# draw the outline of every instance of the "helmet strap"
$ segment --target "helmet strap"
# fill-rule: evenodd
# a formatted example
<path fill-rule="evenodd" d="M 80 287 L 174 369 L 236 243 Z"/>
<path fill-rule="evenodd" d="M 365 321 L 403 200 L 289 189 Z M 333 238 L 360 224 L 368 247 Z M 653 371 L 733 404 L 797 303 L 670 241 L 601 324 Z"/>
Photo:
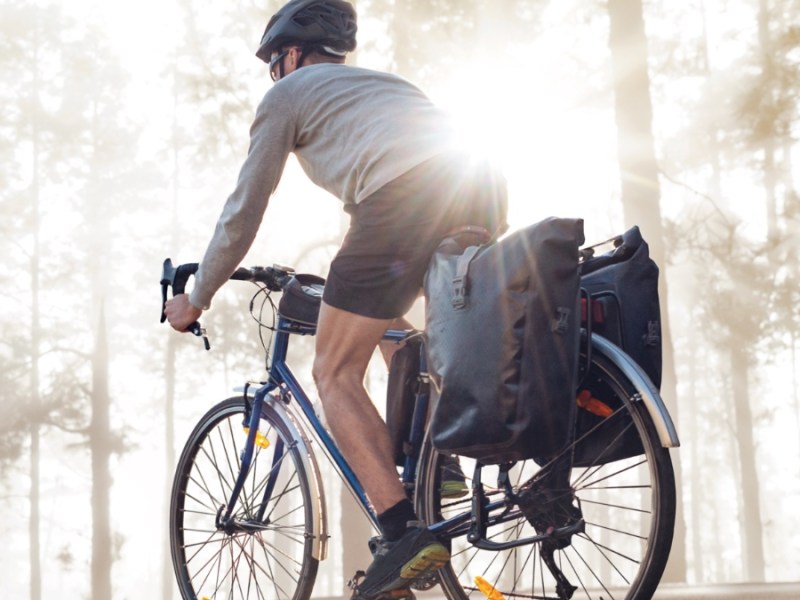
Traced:
<path fill-rule="evenodd" d="M 270 73 L 272 73 L 276 65 L 278 68 L 279 77 L 276 80 L 282 79 L 285 75 L 284 66 L 284 60 L 289 51 L 281 51 L 274 59 L 269 62 Z"/>

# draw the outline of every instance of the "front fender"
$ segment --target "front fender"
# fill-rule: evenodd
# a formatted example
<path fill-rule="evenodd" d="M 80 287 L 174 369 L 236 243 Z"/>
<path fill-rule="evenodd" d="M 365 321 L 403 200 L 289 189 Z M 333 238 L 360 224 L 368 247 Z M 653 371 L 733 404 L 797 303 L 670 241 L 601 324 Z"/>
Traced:
<path fill-rule="evenodd" d="M 273 391 L 275 386 L 268 383 L 264 388 L 265 397 L 263 402 L 270 405 L 289 431 L 289 436 L 296 444 L 304 470 L 308 475 L 311 500 L 313 504 L 313 515 L 310 534 L 313 540 L 312 555 L 316 560 L 323 561 L 327 556 L 327 543 L 329 539 L 327 524 L 324 488 L 317 460 L 304 430 L 293 413 L 280 399 L 279 394 Z M 248 396 L 253 397 L 262 390 L 254 386 L 245 388 Z"/>

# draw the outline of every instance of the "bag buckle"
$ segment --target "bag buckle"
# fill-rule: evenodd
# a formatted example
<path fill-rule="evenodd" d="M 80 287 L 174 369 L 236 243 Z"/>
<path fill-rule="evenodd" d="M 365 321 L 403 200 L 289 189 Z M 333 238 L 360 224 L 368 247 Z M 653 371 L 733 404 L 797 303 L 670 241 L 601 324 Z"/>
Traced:
<path fill-rule="evenodd" d="M 552 320 L 551 329 L 552 333 L 564 334 L 568 332 L 569 326 L 569 321 L 571 313 L 570 309 L 563 307 L 556 307 L 556 318 Z"/>
<path fill-rule="evenodd" d="M 660 326 L 660 322 L 657 320 L 654 321 L 650 320 L 647 323 L 647 332 L 645 336 L 645 346 L 652 347 L 659 346 L 661 342 Z"/>
<path fill-rule="evenodd" d="M 468 280 L 470 264 L 477 254 L 481 246 L 469 246 L 458 259 L 456 267 L 456 276 L 452 279 L 454 296 L 452 300 L 452 306 L 456 309 L 462 309 L 467 306 L 468 284 Z"/>
<path fill-rule="evenodd" d="M 467 276 L 460 276 L 453 279 L 453 291 L 452 306 L 456 309 L 462 309 L 466 307 L 467 303 Z"/>

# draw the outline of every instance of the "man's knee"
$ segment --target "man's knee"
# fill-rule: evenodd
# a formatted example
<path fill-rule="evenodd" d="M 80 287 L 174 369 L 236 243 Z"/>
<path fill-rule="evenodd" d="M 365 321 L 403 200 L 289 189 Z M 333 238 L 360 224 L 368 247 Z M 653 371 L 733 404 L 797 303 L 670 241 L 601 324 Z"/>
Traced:
<path fill-rule="evenodd" d="M 361 369 L 359 365 L 345 364 L 334 365 L 323 356 L 317 355 L 314 360 L 312 367 L 312 375 L 322 400 L 324 404 L 327 397 L 331 396 L 334 391 L 338 390 L 342 392 L 358 387 L 363 388 L 363 379 L 365 374 L 365 370 Z"/>
<path fill-rule="evenodd" d="M 324 360 L 317 355 L 314 360 L 312 366 L 312 377 L 319 391 L 322 389 L 325 384 L 326 386 L 330 377 L 330 372 L 326 365 Z"/>

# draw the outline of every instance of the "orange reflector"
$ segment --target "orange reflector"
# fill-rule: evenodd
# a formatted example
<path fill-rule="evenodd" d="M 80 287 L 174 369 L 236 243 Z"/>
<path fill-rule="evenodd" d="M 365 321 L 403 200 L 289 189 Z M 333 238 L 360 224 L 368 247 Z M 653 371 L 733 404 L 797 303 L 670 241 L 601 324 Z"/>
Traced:
<path fill-rule="evenodd" d="M 613 413 L 613 409 L 600 400 L 592 396 L 590 390 L 582 390 L 577 397 L 576 400 L 578 406 L 598 416 L 605 417 L 611 416 Z"/>
<path fill-rule="evenodd" d="M 490 600 L 504 600 L 502 593 L 497 590 L 486 580 L 479 576 L 475 576 L 474 581 L 479 590 Z"/>

